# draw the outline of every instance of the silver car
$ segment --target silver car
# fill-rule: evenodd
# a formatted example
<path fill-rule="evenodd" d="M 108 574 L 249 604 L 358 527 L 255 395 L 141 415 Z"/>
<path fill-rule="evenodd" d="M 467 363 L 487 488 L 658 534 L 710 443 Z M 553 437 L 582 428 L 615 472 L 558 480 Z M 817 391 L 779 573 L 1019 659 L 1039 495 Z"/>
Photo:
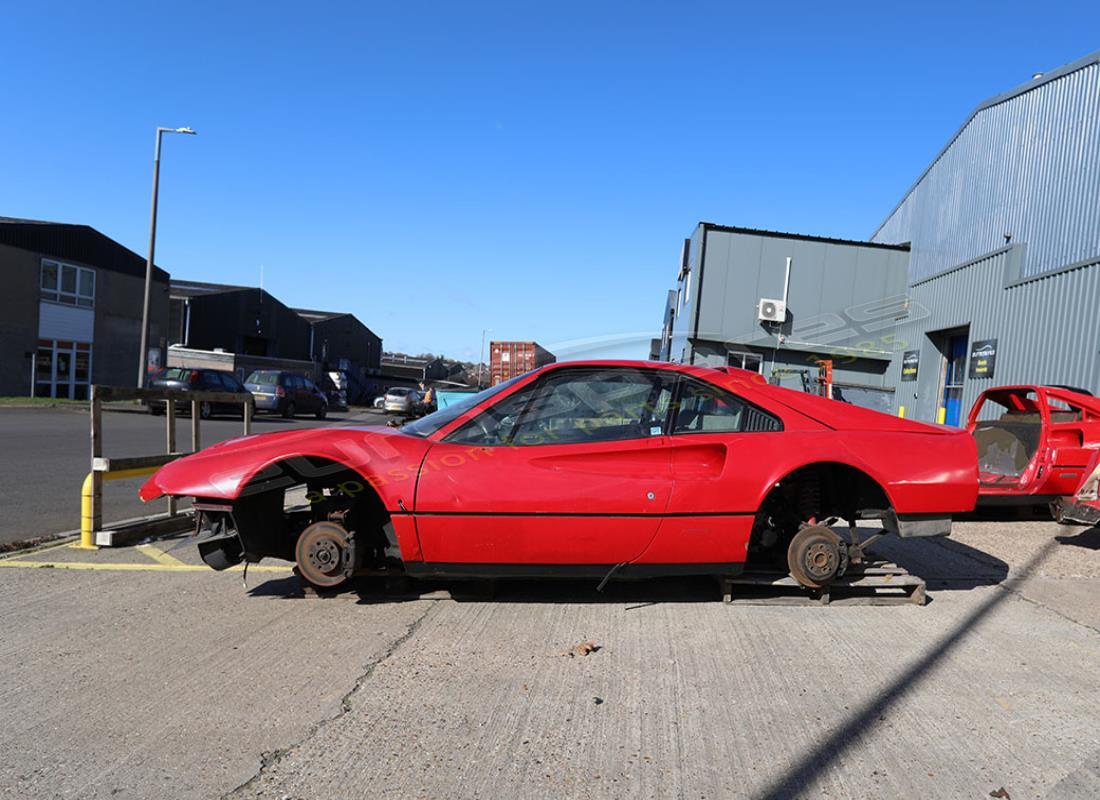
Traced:
<path fill-rule="evenodd" d="M 394 413 L 408 415 L 412 415 L 421 398 L 420 394 L 417 390 L 405 387 L 394 387 L 387 391 L 384 397 L 383 408 L 384 412 L 388 414 Z"/>

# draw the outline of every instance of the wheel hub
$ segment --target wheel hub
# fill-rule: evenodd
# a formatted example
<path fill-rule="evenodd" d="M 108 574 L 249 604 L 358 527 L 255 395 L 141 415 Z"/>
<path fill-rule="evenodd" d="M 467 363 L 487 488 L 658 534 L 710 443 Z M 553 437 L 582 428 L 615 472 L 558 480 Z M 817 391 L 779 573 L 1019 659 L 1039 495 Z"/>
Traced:
<path fill-rule="evenodd" d="M 836 572 L 838 559 L 836 549 L 830 547 L 824 543 L 815 543 L 807 549 L 804 558 L 804 564 L 807 570 L 815 579 L 822 580 L 829 578 Z"/>
<path fill-rule="evenodd" d="M 314 542 L 310 547 L 309 556 L 311 564 L 321 572 L 329 573 L 340 566 L 340 547 L 330 538 Z"/>

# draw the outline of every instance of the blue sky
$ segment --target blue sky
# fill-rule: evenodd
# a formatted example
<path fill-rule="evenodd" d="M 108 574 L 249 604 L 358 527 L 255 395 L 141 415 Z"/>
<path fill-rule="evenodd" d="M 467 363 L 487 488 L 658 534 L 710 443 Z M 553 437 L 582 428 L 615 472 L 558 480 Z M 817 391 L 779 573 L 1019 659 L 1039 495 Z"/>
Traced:
<path fill-rule="evenodd" d="M 599 353 L 643 357 L 660 322 L 664 292 L 674 281 L 681 240 L 701 221 L 865 239 L 979 101 L 1100 48 L 1100 4 L 562 3 L 38 3 L 7 4 L 0 33 L 5 75 L 0 81 L 0 214 L 90 224 L 143 254 L 146 243 L 154 127 L 190 125 L 201 135 L 165 141 L 157 262 L 180 278 L 256 285 L 263 264 L 266 287 L 287 304 L 353 312 L 385 339 L 385 348 L 476 359 L 483 327 L 495 338 L 535 339 L 544 344 L 611 338 Z"/>

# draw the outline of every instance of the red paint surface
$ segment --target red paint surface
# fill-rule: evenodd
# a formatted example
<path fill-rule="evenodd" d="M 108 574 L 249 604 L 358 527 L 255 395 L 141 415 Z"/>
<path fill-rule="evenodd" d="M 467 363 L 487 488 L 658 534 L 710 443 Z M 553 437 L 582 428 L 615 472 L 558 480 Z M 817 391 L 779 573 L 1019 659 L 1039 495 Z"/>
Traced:
<path fill-rule="evenodd" d="M 1010 409 L 1022 413 L 1038 415 L 1041 421 L 1039 444 L 1029 463 L 1018 477 L 981 473 L 979 491 L 982 498 L 1018 498 L 1025 501 L 1032 496 L 1064 496 L 1074 494 L 1088 474 L 1091 460 L 1100 449 L 1100 399 L 1062 388 L 1036 385 L 992 387 L 981 394 L 970 411 L 966 431 L 972 435 L 980 423 L 978 419 L 984 404 L 995 397 L 1004 399 Z M 1066 405 L 1081 409 L 1080 420 L 1066 421 L 1059 418 L 1059 409 Z M 1025 396 L 1034 392 L 1034 400 Z"/>

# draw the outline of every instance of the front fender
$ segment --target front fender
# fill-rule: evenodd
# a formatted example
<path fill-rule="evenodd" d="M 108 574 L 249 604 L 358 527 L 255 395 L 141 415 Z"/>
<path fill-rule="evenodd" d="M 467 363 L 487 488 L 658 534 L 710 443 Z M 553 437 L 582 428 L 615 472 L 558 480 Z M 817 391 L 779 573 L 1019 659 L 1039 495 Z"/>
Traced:
<path fill-rule="evenodd" d="M 146 502 L 164 495 L 197 497 L 232 501 L 253 490 L 265 491 L 295 484 L 311 478 L 321 479 L 335 470 L 352 469 L 373 487 L 387 510 L 393 511 L 412 506 L 419 467 L 431 443 L 388 428 L 334 427 L 248 436 L 226 441 L 170 463 L 151 476 L 140 489 L 139 496 Z M 282 465 L 290 463 L 292 469 L 285 469 Z"/>

